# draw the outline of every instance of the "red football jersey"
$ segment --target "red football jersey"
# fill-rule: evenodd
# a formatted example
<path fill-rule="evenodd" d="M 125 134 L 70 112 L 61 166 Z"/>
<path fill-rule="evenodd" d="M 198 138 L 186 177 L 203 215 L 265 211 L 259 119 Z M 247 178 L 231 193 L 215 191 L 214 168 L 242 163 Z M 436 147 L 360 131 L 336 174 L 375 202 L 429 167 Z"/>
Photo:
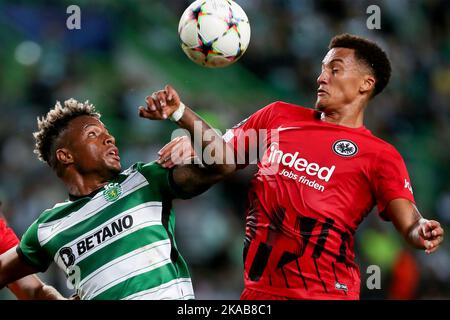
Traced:
<path fill-rule="evenodd" d="M 359 269 L 354 260 L 354 232 L 365 217 L 376 204 L 381 215 L 390 201 L 397 198 L 404 198 L 414 202 L 409 176 L 402 157 L 393 146 L 374 136 L 365 127 L 350 128 L 322 121 L 318 111 L 276 101 L 257 112 L 224 135 L 226 141 L 234 144 L 235 153 L 238 163 L 247 164 L 255 159 L 254 145 L 259 145 L 260 157 L 257 162 L 259 169 L 252 181 L 249 197 L 244 254 L 244 275 L 246 288 L 275 295 L 300 299 L 359 299 L 360 285 Z"/>
<path fill-rule="evenodd" d="M 15 246 L 19 243 L 19 241 L 17 237 L 10 227 L 9 229 L 6 225 L 5 221 L 0 217 L 0 254 L 1 254 L 7 251 L 11 248 Z"/>

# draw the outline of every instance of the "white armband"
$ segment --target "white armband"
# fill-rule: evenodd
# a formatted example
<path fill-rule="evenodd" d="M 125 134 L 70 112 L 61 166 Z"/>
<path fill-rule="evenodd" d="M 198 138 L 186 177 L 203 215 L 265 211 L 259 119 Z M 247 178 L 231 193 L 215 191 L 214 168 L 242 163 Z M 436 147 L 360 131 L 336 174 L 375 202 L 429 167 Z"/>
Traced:
<path fill-rule="evenodd" d="M 181 100 L 178 109 L 174 112 L 172 114 L 169 118 L 170 120 L 174 122 L 178 122 L 182 117 L 184 113 L 186 107 Z"/>

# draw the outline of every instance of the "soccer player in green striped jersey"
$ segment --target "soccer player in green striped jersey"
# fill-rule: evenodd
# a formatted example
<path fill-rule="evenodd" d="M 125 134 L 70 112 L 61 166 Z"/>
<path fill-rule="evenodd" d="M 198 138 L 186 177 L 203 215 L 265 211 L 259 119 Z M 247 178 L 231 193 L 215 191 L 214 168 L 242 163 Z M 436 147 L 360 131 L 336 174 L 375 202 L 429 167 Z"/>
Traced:
<path fill-rule="evenodd" d="M 37 156 L 53 169 L 66 186 L 70 199 L 43 212 L 24 234 L 16 251 L 9 251 L 0 257 L 0 288 L 26 275 L 46 270 L 53 261 L 62 269 L 82 299 L 194 299 L 194 294 L 188 267 L 177 247 L 174 237 L 175 219 L 171 203 L 174 198 L 189 198 L 202 192 L 231 172 L 230 166 L 215 164 L 195 168 L 180 165 L 168 171 L 156 163 L 136 163 L 122 172 L 119 153 L 113 137 L 102 122 L 93 105 L 70 99 L 62 105 L 58 103 L 44 118 L 38 120 L 38 130 L 35 134 Z M 146 98 L 147 107 L 140 107 L 139 115 L 144 118 L 155 120 L 171 119 L 194 136 L 196 130 L 203 132 L 208 126 L 203 122 L 204 126 L 196 129 L 194 121 L 202 121 L 195 113 L 181 103 L 177 94 L 170 86 Z M 202 147 L 228 148 L 218 134 L 214 139 L 202 142 Z M 202 170 L 208 170 L 210 178 L 205 179 Z"/>

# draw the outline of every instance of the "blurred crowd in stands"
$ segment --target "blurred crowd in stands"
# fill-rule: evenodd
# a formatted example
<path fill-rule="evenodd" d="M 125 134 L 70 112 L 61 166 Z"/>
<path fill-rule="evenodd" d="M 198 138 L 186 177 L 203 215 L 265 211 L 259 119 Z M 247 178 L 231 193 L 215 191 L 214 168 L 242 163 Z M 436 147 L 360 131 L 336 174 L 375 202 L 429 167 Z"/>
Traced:
<path fill-rule="evenodd" d="M 147 95 L 169 83 L 177 89 L 183 100 L 217 128 L 223 131 L 272 101 L 282 100 L 313 108 L 317 87 L 316 80 L 329 41 L 335 34 L 347 32 L 367 37 L 380 43 L 391 58 L 393 69 L 391 81 L 386 90 L 370 104 L 366 114 L 366 128 L 395 146 L 403 156 L 409 170 L 417 203 L 423 215 L 441 221 L 447 233 L 447 238 L 439 251 L 429 256 L 409 248 L 391 224 L 380 219 L 374 210 L 357 231 L 356 250 L 361 269 L 361 299 L 450 299 L 450 0 L 359 0 L 238 0 L 250 19 L 252 34 L 250 47 L 238 63 L 228 68 L 214 70 L 200 67 L 189 61 L 181 50 L 177 33 L 178 19 L 191 1 L 171 0 L 131 1 L 76 1 L 81 10 L 81 30 L 67 30 L 66 25 L 68 1 L 1 1 L 0 7 L 0 199 L 3 203 L 3 213 L 10 225 L 20 236 L 42 211 L 67 198 L 64 187 L 48 167 L 35 158 L 32 132 L 36 131 L 36 117 L 46 113 L 55 103 L 73 97 L 79 100 L 89 100 L 96 105 L 109 129 L 116 136 L 124 169 L 136 161 L 152 161 L 161 147 L 170 140 L 174 125 L 167 122 L 149 122 L 137 117 L 137 109 Z M 242 252 L 247 188 L 254 169 L 249 167 L 195 199 L 176 202 L 177 226 L 177 243 L 191 268 L 197 299 L 238 299 L 243 286 L 242 271 Z M 67 295 L 71 293 L 61 272 L 52 266 L 42 277 Z M 366 285 L 369 265 L 379 265 L 382 277 L 381 290 L 369 290 Z M 377 4 L 381 11 L 381 29 L 369 30 L 366 25 L 368 5 Z M 11 299 L 11 294 L 2 289 L 0 299 Z"/>

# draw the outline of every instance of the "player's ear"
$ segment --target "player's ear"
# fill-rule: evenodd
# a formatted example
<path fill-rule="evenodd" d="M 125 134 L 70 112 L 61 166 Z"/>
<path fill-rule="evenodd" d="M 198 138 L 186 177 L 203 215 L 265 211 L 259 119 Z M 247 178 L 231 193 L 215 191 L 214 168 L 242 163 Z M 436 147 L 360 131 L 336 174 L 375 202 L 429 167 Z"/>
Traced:
<path fill-rule="evenodd" d="M 363 93 L 372 92 L 374 89 L 376 80 L 375 80 L 374 76 L 368 74 L 364 76 L 362 83 L 360 87 L 360 93 L 365 94 Z"/>
<path fill-rule="evenodd" d="M 66 148 L 60 148 L 56 150 L 56 158 L 58 162 L 64 165 L 72 164 L 74 161 L 73 157 L 70 151 Z"/>

